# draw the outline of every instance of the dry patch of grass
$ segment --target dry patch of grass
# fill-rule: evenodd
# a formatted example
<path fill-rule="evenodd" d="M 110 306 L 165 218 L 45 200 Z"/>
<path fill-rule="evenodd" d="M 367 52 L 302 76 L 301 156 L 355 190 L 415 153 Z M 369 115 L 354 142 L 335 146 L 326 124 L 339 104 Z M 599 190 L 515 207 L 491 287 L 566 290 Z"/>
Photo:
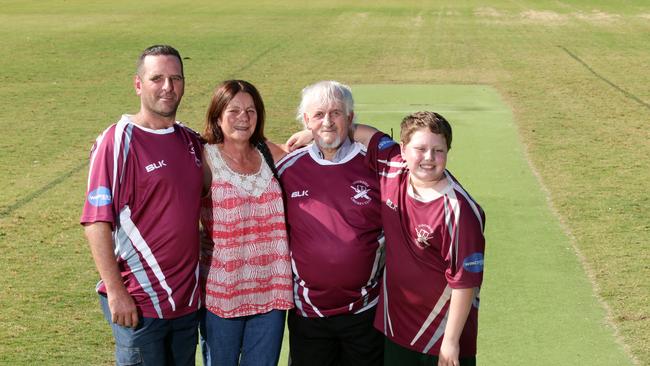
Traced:
<path fill-rule="evenodd" d="M 481 7 L 474 9 L 474 15 L 478 17 L 501 17 L 505 15 L 500 11 L 494 8 L 488 7 Z"/>
<path fill-rule="evenodd" d="M 599 10 L 595 9 L 590 11 L 565 11 L 561 12 L 547 9 L 529 9 L 517 12 L 510 10 L 501 10 L 491 7 L 478 7 L 473 10 L 473 15 L 478 18 L 482 18 L 487 21 L 497 22 L 503 24 L 534 23 L 549 26 L 568 25 L 580 21 L 588 22 L 594 25 L 610 25 L 626 18 L 623 15 Z M 637 17 L 645 18 L 649 14 L 642 14 Z"/>
<path fill-rule="evenodd" d="M 597 10 L 593 10 L 592 12 L 586 13 L 582 12 L 574 13 L 573 16 L 577 19 L 586 21 L 591 22 L 595 24 L 607 23 L 608 24 L 617 21 L 621 20 L 621 15 L 609 13 Z"/>
<path fill-rule="evenodd" d="M 544 10 L 546 11 L 527 10 L 520 13 L 520 17 L 527 20 L 534 21 L 538 21 L 544 23 L 552 23 L 563 22 L 567 20 L 569 16 L 552 11 Z"/>

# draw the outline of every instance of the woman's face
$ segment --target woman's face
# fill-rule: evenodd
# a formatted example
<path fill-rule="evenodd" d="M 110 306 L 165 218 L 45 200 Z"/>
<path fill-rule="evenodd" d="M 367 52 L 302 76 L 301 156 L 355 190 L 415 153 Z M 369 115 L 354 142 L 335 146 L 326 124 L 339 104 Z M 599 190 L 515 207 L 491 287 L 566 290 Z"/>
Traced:
<path fill-rule="evenodd" d="M 248 142 L 255 130 L 257 122 L 257 113 L 252 96 L 245 92 L 238 92 L 223 111 L 220 118 L 217 122 L 223 132 L 224 142 Z"/>
<path fill-rule="evenodd" d="M 448 149 L 445 138 L 442 134 L 435 134 L 426 128 L 421 128 L 413 133 L 409 142 L 401 146 L 401 150 L 402 158 L 406 161 L 413 183 L 422 186 L 432 186 L 444 178 L 444 171 L 446 166 Z"/>

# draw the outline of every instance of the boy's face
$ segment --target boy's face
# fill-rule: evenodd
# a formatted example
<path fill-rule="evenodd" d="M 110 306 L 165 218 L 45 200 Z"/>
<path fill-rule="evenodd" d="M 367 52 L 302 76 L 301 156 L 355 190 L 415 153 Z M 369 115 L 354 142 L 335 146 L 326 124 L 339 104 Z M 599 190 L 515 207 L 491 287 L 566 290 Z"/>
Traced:
<path fill-rule="evenodd" d="M 446 140 L 442 134 L 435 134 L 426 128 L 421 128 L 413 133 L 410 140 L 405 144 L 401 142 L 401 152 L 402 158 L 406 161 L 411 177 L 413 184 L 420 186 L 433 186 L 445 177 L 444 172 L 446 166 L 448 150 Z"/>

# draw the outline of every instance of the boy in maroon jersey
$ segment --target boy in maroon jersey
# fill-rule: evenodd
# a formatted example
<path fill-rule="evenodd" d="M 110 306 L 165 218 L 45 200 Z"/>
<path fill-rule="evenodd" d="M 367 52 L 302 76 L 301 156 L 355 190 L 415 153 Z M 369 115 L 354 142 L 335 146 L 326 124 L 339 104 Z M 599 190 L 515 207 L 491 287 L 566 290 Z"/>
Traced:
<path fill-rule="evenodd" d="M 451 125 L 440 115 L 433 112 L 418 112 L 404 118 L 401 124 L 401 141 L 399 145 L 389 137 L 368 126 L 359 126 L 355 134 L 356 140 L 368 146 L 367 161 L 376 172 L 380 181 L 382 208 L 382 220 L 386 237 L 386 264 L 375 324 L 386 336 L 385 365 L 475 365 L 479 292 L 483 275 L 484 229 L 485 217 L 481 208 L 446 169 L 447 154 L 451 147 L 452 135 Z"/>

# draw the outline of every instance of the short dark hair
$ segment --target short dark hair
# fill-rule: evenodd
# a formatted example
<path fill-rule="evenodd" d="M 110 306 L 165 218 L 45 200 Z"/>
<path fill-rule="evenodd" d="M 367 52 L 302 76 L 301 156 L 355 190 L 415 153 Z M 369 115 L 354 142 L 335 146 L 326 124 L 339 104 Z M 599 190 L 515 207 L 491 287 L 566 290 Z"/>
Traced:
<path fill-rule="evenodd" d="M 145 49 L 141 54 L 138 59 L 136 66 L 136 74 L 140 75 L 141 70 L 144 60 L 148 56 L 158 56 L 162 55 L 175 56 L 179 61 L 181 68 L 181 76 L 184 76 L 183 66 L 183 62 L 179 52 L 173 47 L 169 45 L 154 45 Z"/>
<path fill-rule="evenodd" d="M 215 88 L 206 115 L 205 129 L 202 137 L 209 143 L 213 144 L 218 143 L 222 143 L 224 139 L 223 132 L 217 122 L 232 99 L 240 92 L 248 93 L 252 97 L 256 111 L 257 117 L 256 127 L 249 141 L 253 145 L 266 141 L 264 134 L 264 129 L 265 111 L 263 101 L 261 96 L 257 89 L 249 82 L 242 80 L 225 80 Z"/>
<path fill-rule="evenodd" d="M 448 121 L 441 115 L 435 112 L 427 111 L 420 111 L 407 116 L 403 119 L 400 126 L 401 128 L 400 136 L 401 141 L 404 145 L 408 144 L 413 134 L 418 130 L 425 127 L 435 134 L 441 134 L 445 138 L 448 149 L 451 149 L 452 137 L 452 128 Z"/>

